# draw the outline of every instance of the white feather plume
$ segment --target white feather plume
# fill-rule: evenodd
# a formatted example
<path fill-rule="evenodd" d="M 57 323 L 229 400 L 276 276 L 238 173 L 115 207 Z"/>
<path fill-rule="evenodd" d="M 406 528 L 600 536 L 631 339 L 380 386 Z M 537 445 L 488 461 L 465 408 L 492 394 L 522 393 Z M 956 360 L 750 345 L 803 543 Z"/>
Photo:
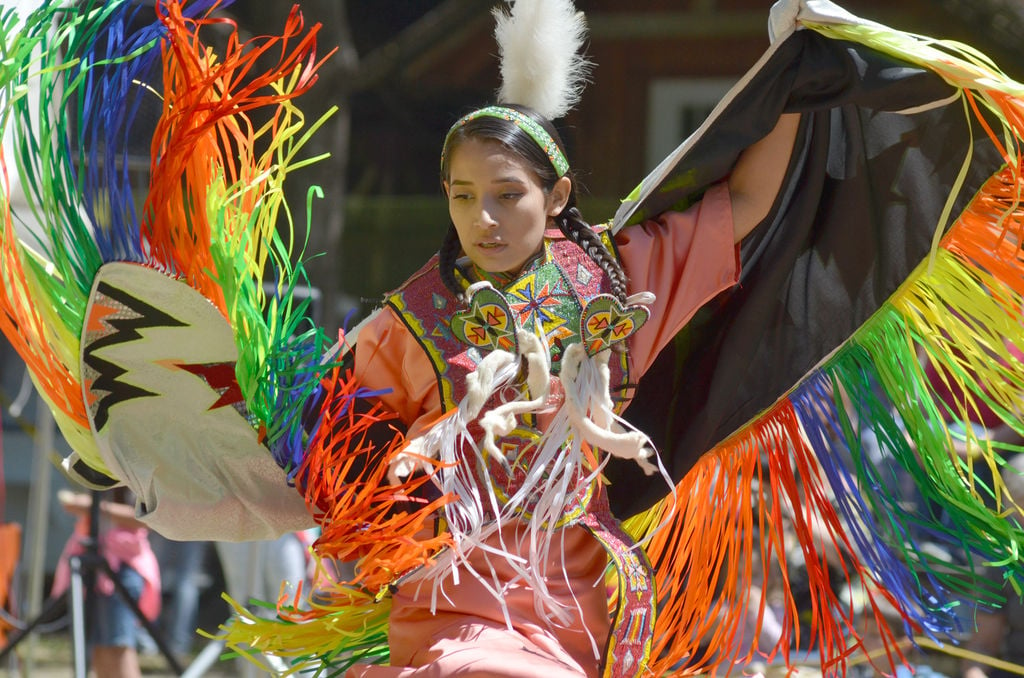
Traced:
<path fill-rule="evenodd" d="M 572 0 L 508 0 L 510 7 L 508 12 L 499 7 L 494 10 L 496 23 L 495 32 L 501 63 L 502 85 L 498 92 L 498 102 L 508 104 L 521 104 L 532 108 L 550 120 L 562 117 L 579 101 L 592 65 L 581 53 L 587 34 L 585 15 L 575 9 Z"/>

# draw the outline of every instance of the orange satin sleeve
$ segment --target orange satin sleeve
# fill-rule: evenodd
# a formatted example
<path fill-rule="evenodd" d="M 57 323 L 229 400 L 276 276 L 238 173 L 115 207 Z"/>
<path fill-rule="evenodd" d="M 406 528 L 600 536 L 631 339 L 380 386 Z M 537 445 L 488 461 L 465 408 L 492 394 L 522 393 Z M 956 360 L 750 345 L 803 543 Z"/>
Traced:
<path fill-rule="evenodd" d="M 402 422 L 408 426 L 407 438 L 416 437 L 442 414 L 442 410 L 436 374 L 423 349 L 409 330 L 390 307 L 384 307 L 365 325 L 360 328 L 356 340 L 354 376 L 363 387 L 384 393 L 379 397 L 383 404 L 398 414 Z"/>
<path fill-rule="evenodd" d="M 629 339 L 629 354 L 634 377 L 638 377 L 646 371 L 659 353 L 690 319 L 699 308 L 721 292 L 737 283 L 740 272 L 739 251 L 734 239 L 733 220 L 728 185 L 723 182 L 709 188 L 701 201 L 682 212 L 671 212 L 620 231 L 615 237 L 623 267 L 629 279 L 630 294 L 648 290 L 656 296 L 649 321 Z"/>

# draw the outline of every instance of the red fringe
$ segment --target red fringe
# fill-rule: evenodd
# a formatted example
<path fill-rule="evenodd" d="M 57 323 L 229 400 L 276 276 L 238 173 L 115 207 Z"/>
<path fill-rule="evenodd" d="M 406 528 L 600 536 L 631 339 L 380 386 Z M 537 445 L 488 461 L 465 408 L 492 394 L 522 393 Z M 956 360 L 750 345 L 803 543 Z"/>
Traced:
<path fill-rule="evenodd" d="M 155 258 L 172 264 L 199 291 L 225 311 L 221 289 L 213 278 L 214 268 L 209 246 L 211 231 L 206 209 L 210 187 L 250 180 L 269 169 L 273 157 L 259 158 L 255 144 L 257 136 L 247 115 L 251 110 L 273 106 L 302 94 L 313 85 L 320 62 L 313 60 L 319 23 L 303 35 L 304 23 L 298 8 L 292 10 L 281 36 L 266 36 L 239 44 L 234 21 L 213 18 L 185 19 L 178 3 L 161 3 L 158 10 L 169 35 L 164 47 L 163 81 L 165 92 L 163 112 L 154 134 L 151 151 L 151 184 L 143 214 L 143 231 L 150 240 Z M 199 29 L 216 24 L 229 24 L 233 31 L 221 60 L 215 61 L 198 37 Z M 245 216 L 252 213 L 263 193 L 258 189 L 242 195 L 236 209 Z M 252 73 L 261 60 L 274 50 L 279 51 L 276 63 L 262 73 Z M 276 110 L 268 132 L 275 135 L 282 111 Z M 302 69 L 292 89 L 284 88 L 284 81 Z"/>
<path fill-rule="evenodd" d="M 390 427 L 391 440 L 382 445 L 380 432 L 397 416 L 377 403 L 361 398 L 350 372 L 343 374 L 339 366 L 323 382 L 327 397 L 322 412 L 323 423 L 311 444 L 297 475 L 308 506 L 323 530 L 313 549 L 320 555 L 342 560 L 362 559 L 366 566 L 357 570 L 356 582 L 372 591 L 383 590 L 399 576 L 421 565 L 427 565 L 435 554 L 451 543 L 449 535 L 434 536 L 432 515 L 449 501 L 448 496 L 429 501 L 416 498 L 416 491 L 430 481 L 430 476 L 417 476 L 395 486 L 387 478 L 390 463 L 404 446 L 404 436 Z"/>
<path fill-rule="evenodd" d="M 741 646 L 741 637 L 752 627 L 759 630 L 766 611 L 766 599 L 752 600 L 751 586 L 771 587 L 783 596 L 782 637 L 765 658 L 771 661 L 780 651 L 789 666 L 791 647 L 819 646 L 823 671 L 844 673 L 849 657 L 864 648 L 854 614 L 837 598 L 828 565 L 840 568 L 848 584 L 859 582 L 869 593 L 868 603 L 891 667 L 902 661 L 903 654 L 883 615 L 883 607 L 899 609 L 891 595 L 874 586 L 868 570 L 856 557 L 856 550 L 847 539 L 810 446 L 804 442 L 795 411 L 788 402 L 781 402 L 742 433 L 707 453 L 675 489 L 675 512 L 645 547 L 653 563 L 660 606 L 650 664 L 652 675 L 697 675 L 751 662 L 758 654 L 756 634 Z M 806 563 L 812 603 L 810 637 L 801 643 L 797 610 L 790 584 L 785 526 L 794 532 Z"/>

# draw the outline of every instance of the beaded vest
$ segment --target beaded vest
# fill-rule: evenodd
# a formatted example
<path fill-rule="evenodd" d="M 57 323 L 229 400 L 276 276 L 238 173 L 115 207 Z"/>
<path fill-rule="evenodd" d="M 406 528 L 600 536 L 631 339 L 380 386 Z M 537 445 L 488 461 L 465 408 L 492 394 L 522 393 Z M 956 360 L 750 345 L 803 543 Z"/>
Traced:
<path fill-rule="evenodd" d="M 435 371 L 442 406 L 447 413 L 458 405 L 467 392 L 467 378 L 492 349 L 513 350 L 517 327 L 544 336 L 550 353 L 550 400 L 555 408 L 561 389 L 559 375 L 565 349 L 576 342 L 587 342 L 588 301 L 610 293 L 609 277 L 582 249 L 556 231 L 545 232 L 544 252 L 516 278 L 488 292 L 495 303 L 481 303 L 475 296 L 468 309 L 441 283 L 437 255 L 386 300 L 421 344 Z M 621 579 L 611 634 L 606 649 L 606 676 L 633 676 L 649 661 L 656 609 L 650 566 L 642 550 L 636 547 L 609 512 L 606 495 L 597 481 L 577 490 L 567 503 L 559 526 L 577 524 L 587 529 L 605 548 Z M 485 474 L 476 469 L 477 483 L 493 491 L 501 503 L 519 488 L 529 468 L 541 424 L 530 414 L 523 416 L 517 429 L 502 437 L 497 447 L 508 464 L 488 461 Z M 610 352 L 608 385 L 617 412 L 623 410 L 630 394 L 628 362 L 626 351 Z M 516 388 L 513 393 L 494 393 L 485 409 L 501 405 L 505 400 L 523 395 Z M 616 252 L 607 230 L 600 234 L 609 251 Z M 470 453 L 462 462 L 474 466 L 480 462 Z M 480 428 L 470 424 L 475 440 Z M 529 506 L 521 516 L 530 519 Z"/>

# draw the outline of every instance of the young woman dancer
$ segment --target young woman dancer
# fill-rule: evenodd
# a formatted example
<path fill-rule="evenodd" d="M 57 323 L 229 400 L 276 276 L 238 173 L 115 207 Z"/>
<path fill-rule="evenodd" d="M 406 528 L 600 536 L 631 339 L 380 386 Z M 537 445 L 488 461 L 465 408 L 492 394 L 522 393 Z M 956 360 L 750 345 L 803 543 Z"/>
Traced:
<path fill-rule="evenodd" d="M 530 484 L 533 459 L 547 446 L 560 447 L 554 454 L 570 457 L 576 452 L 565 437 L 549 440 L 549 424 L 565 406 L 566 372 L 579 373 L 579 348 L 600 333 L 578 335 L 582 316 L 596 301 L 637 314 L 636 293 L 647 293 L 643 325 L 632 320 L 599 345 L 605 361 L 614 354 L 612 394 L 619 412 L 629 403 L 628 381 L 638 379 L 664 345 L 703 303 L 738 280 L 736 243 L 767 215 L 786 169 L 798 124 L 797 115 L 784 115 L 772 132 L 742 155 L 728 181 L 710 189 L 699 204 L 622 230 L 614 238 L 583 221 L 562 144 L 552 123 L 518 104 L 478 109 L 456 122 L 447 136 L 442 155 L 442 180 L 452 222 L 439 255 L 387 299 L 384 311 L 360 329 L 355 341 L 355 379 L 361 386 L 383 394 L 379 400 L 398 415 L 417 454 L 431 454 L 426 442 L 467 395 L 467 378 L 494 336 L 537 336 L 542 359 L 523 351 L 525 373 L 493 396 L 496 404 L 467 426 L 473 432 L 488 428 L 487 411 L 529 401 L 536 403 L 532 411 L 519 410 L 515 427 L 492 441 L 504 463 L 471 451 L 483 441 L 479 435 L 454 457 L 489 470 L 477 473 L 478 487 L 451 500 L 456 504 L 472 503 L 475 497 L 513 498 L 511 508 L 483 501 L 479 511 L 501 526 L 481 536 L 463 533 L 457 543 L 481 540 L 457 558 L 438 584 L 444 593 L 438 596 L 417 577 L 401 585 L 393 596 L 390 630 L 391 665 L 418 669 L 372 667 L 354 675 L 598 676 L 610 629 L 604 573 L 609 561 L 606 549 L 617 548 L 616 559 L 627 557 L 632 544 L 606 517 L 607 509 L 596 474 L 583 470 L 567 482 L 566 503 L 542 514 L 569 516 L 556 530 L 530 524 L 547 488 L 540 484 L 524 491 L 516 478 Z M 481 311 L 462 323 L 456 318 L 469 308 Z M 548 368 L 540 380 L 533 372 L 538 364 Z M 640 463 L 647 458 L 642 446 L 634 450 Z M 498 482 L 507 463 L 515 472 Z"/>
<path fill-rule="evenodd" d="M 964 390 L 990 402 L 1011 425 L 1022 369 L 1016 359 L 994 368 L 979 359 L 1009 336 L 1018 347 L 1024 282 L 1018 258 L 1022 161 L 999 138 L 1020 139 L 1018 87 L 967 50 L 932 54 L 930 42 L 846 15 L 827 3 L 780 2 L 772 16 L 773 47 L 699 131 L 629 196 L 611 228 L 590 227 L 580 214 L 564 146 L 552 126 L 579 91 L 581 24 L 570 2 L 515 0 L 521 31 L 498 17 L 504 81 L 496 103 L 459 118 L 441 145 L 441 179 L 452 223 L 438 253 L 332 350 L 319 328 L 303 333 L 291 291 L 304 277 L 280 233 L 284 174 L 298 161 L 303 121 L 290 101 L 314 83 L 313 35 L 294 14 L 283 35 L 213 53 L 197 39 L 217 2 L 159 3 L 157 23 L 134 35 L 123 20 L 133 3 L 110 0 L 67 15 L 49 4 L 6 41 L 16 67 L 2 71 L 5 109 L 32 205 L 49 228 L 43 254 L 20 244 L 8 218 L 0 247 L 4 289 L 0 326 L 20 351 L 74 451 L 62 466 L 85 485 L 126 485 L 137 495 L 137 517 L 170 538 L 261 540 L 318 523 L 320 556 L 355 562 L 352 580 L 317 592 L 312 609 L 281 604 L 277 621 L 246 618 L 224 630 L 230 642 L 355 675 L 619 675 L 724 669 L 749 660 L 758 648 L 741 637 L 769 613 L 749 592 L 756 574 L 785 576 L 794 533 L 807 568 L 812 610 L 799 610 L 783 586 L 777 652 L 813 644 L 826 672 L 841 672 L 862 642 L 859 621 L 869 617 L 896 664 L 900 645 L 882 615 L 896 608 L 909 629 L 947 635 L 959 624 L 951 599 L 996 600 L 969 572 L 950 572 L 906 538 L 910 526 L 943 529 L 931 516 L 909 515 L 878 477 L 896 464 L 953 517 L 943 539 L 1002 567 L 1011 581 L 1023 571 L 1020 525 L 985 507 L 971 473 L 947 457 L 948 432 L 923 410 L 933 406 L 908 349 L 924 343 L 953 379 L 985 374 L 986 388 Z M 737 405 L 667 454 L 623 419 L 640 375 L 657 376 L 654 357 L 672 341 L 693 359 L 668 375 L 675 418 L 704 415 L 686 396 L 699 391 Z M 162 82 L 150 185 L 138 211 L 121 155 L 138 106 Z M 840 397 L 845 396 L 888 445 L 883 464 L 864 461 Z M 655 511 L 614 516 L 608 500 L 620 492 L 655 495 Z M 837 592 L 825 555 L 840 552 L 850 596 Z M 911 453 L 887 416 L 895 406 L 915 443 Z M 253 126 L 245 112 L 267 106 L 274 124 Z M 802 614 L 812 614 L 811 639 L 793 637 Z M 54 123 L 54 106 L 79 114 L 74 126 Z M 705 390 L 705 373 L 728 362 L 725 378 Z M 267 269 L 281 283 L 270 301 L 261 294 Z M 884 386 L 893 408 L 870 401 L 875 384 Z M 738 289 L 738 241 L 744 240 L 743 284 Z M 51 18 L 59 14 L 68 24 L 50 40 Z M 273 53 L 280 60 L 258 73 L 252 66 Z M 947 357 L 977 357 L 968 371 Z M 714 297 L 714 314 L 692 316 Z M 40 99 L 22 94 L 38 78 Z M 624 482 L 622 468 L 647 474 Z"/>

